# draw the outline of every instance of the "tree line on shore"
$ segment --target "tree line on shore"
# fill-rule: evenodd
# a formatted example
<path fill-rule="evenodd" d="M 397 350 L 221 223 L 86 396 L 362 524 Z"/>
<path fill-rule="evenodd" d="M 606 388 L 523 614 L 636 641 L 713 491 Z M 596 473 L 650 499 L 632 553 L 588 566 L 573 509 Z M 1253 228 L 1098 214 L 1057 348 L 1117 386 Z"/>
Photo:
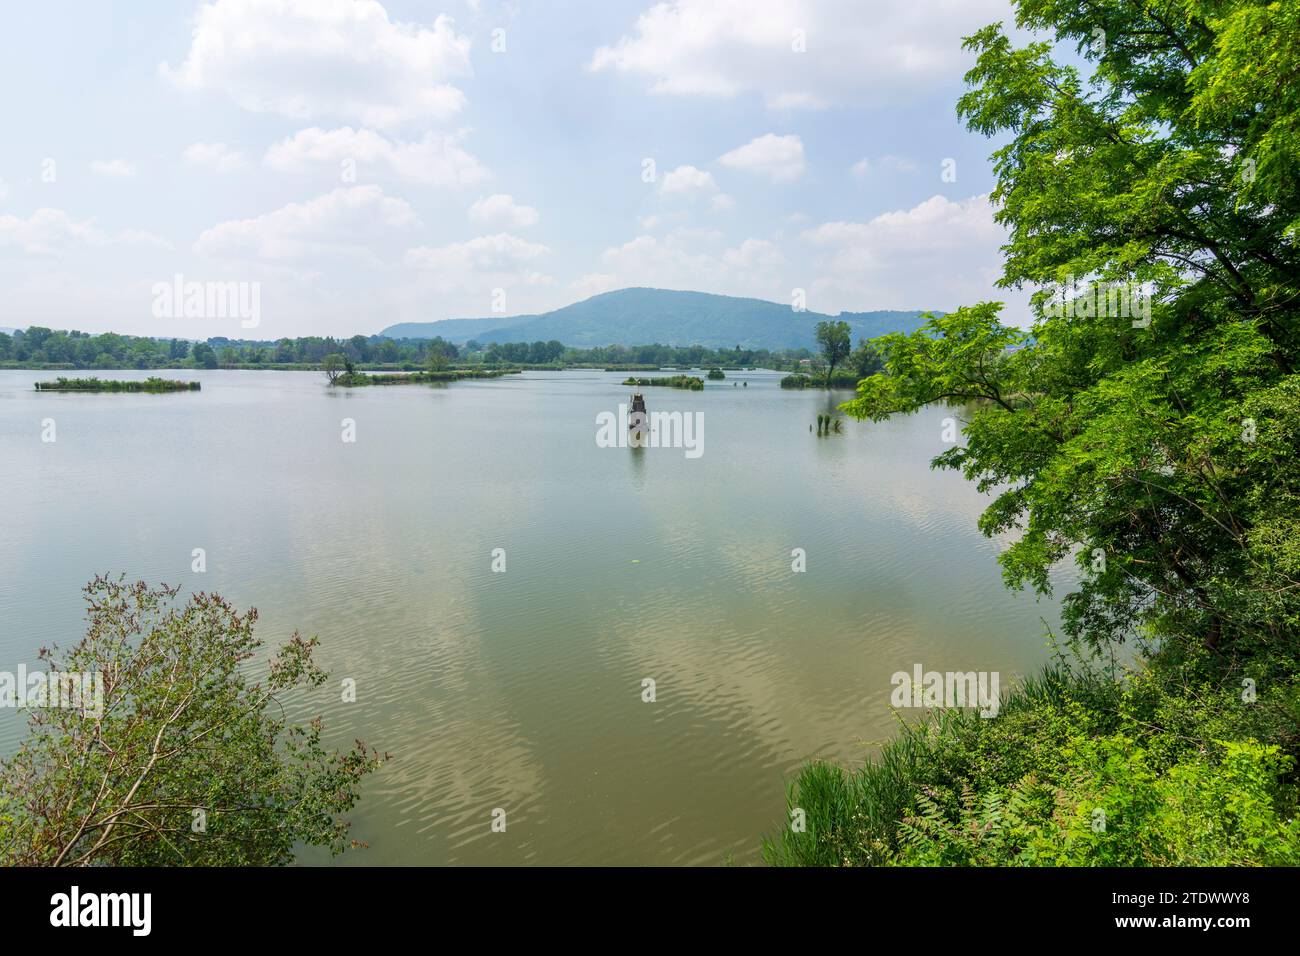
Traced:
<path fill-rule="evenodd" d="M 341 355 L 358 367 L 410 370 L 429 368 L 445 359 L 447 365 L 642 367 L 682 366 L 761 367 L 778 369 L 821 368 L 825 359 L 805 349 L 783 350 L 674 346 L 658 344 L 573 348 L 556 341 L 456 344 L 443 339 L 392 339 L 380 336 L 355 335 L 345 338 L 310 336 L 263 341 L 212 337 L 205 341 L 58 330 L 36 326 L 12 333 L 0 333 L 0 366 L 73 369 L 246 368 L 320 368 L 328 356 Z"/>

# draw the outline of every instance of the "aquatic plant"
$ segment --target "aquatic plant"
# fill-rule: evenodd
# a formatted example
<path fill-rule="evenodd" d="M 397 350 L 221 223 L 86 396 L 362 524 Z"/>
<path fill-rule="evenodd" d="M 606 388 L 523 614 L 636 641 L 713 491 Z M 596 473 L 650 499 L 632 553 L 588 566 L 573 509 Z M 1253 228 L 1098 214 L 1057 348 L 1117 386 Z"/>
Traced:
<path fill-rule="evenodd" d="M 151 377 L 141 381 L 103 380 L 94 377 L 75 379 L 60 377 L 52 382 L 38 382 L 34 384 L 37 391 L 131 392 L 145 392 L 156 393 L 193 390 L 200 390 L 201 384 L 195 381 L 189 382 Z"/>

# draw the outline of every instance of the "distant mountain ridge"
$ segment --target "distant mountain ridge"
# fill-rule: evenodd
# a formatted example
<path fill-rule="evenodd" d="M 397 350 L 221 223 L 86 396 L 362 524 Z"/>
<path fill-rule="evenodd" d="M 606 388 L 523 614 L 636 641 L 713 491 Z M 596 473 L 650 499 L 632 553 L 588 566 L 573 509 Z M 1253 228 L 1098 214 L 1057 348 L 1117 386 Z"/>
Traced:
<path fill-rule="evenodd" d="M 543 314 L 494 319 L 453 319 L 424 323 L 398 323 L 378 333 L 391 339 L 441 337 L 459 344 L 472 339 L 482 343 L 556 340 L 573 347 L 658 344 L 680 346 L 732 347 L 777 349 L 816 348 L 815 329 L 818 322 L 830 319 L 843 320 L 850 324 L 853 342 L 896 331 L 913 331 L 922 324 L 921 311 L 872 311 L 827 315 L 809 311 L 795 312 L 790 306 L 763 300 L 697 292 L 639 288 L 629 288 L 605 293 Z"/>

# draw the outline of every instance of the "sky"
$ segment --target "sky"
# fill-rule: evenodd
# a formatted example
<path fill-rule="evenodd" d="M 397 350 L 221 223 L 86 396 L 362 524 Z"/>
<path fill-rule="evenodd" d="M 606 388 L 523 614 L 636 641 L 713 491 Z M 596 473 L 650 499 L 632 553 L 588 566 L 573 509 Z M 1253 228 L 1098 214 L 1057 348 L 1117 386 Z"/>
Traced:
<path fill-rule="evenodd" d="M 408 2 L 401 0 L 122 0 L 92 3 L 43 0 L 9 7 L 0 41 L 0 324 L 186 338 L 372 334 L 396 322 L 536 313 L 621 287 L 652 286 L 801 302 L 815 312 L 951 308 L 993 298 L 1008 302 L 1007 319 L 1023 325 L 1024 294 L 995 288 L 1006 232 L 992 220 L 990 141 L 966 130 L 954 111 L 971 58 L 960 39 L 988 23 L 1013 20 L 1006 0 L 555 0 Z M 256 328 L 231 315 L 159 309 L 160 287 L 179 277 L 185 282 L 240 283 L 259 292 Z"/>

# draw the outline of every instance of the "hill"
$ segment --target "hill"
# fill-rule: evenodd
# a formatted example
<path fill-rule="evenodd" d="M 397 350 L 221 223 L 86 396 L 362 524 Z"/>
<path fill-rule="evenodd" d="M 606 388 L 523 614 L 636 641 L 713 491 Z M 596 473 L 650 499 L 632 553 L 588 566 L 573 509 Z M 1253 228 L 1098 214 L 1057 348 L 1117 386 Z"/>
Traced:
<path fill-rule="evenodd" d="M 455 319 L 426 323 L 402 323 L 385 328 L 380 334 L 393 339 L 441 337 L 459 344 L 473 339 L 482 343 L 556 340 L 573 347 L 652 344 L 687 346 L 766 348 L 816 348 L 814 331 L 819 320 L 840 319 L 850 323 L 853 341 L 894 331 L 910 331 L 921 325 L 920 311 L 878 311 L 827 315 L 808 311 L 796 313 L 787 305 L 762 300 L 688 291 L 630 288 L 604 293 L 547 313 L 496 319 Z"/>

